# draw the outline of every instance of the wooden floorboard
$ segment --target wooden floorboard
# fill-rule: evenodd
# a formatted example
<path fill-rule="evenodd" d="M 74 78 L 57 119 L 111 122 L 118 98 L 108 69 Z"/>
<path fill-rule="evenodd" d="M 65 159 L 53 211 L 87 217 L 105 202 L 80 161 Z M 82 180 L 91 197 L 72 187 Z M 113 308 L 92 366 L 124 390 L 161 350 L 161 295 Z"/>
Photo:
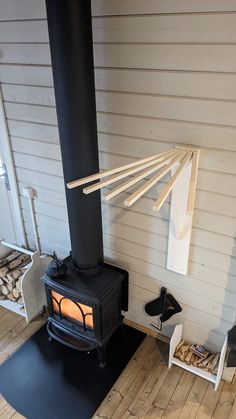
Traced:
<path fill-rule="evenodd" d="M 156 342 L 152 337 L 146 337 L 145 339 L 119 379 L 114 385 L 95 413 L 92 419 L 145 419 L 157 418 L 174 419 L 236 419 L 236 378 L 232 384 L 221 382 L 217 392 L 215 392 L 212 384 L 202 378 L 196 376 L 173 365 L 169 371 L 164 361 Z"/>
<path fill-rule="evenodd" d="M 205 380 L 175 366 L 169 370 L 164 360 L 167 348 L 164 343 L 161 347 L 153 337 L 147 336 L 142 343 L 94 415 L 92 419 L 141 419 L 145 418 L 182 419 L 236 419 L 236 378 L 231 385 L 222 381 L 216 393 L 213 386 Z M 8 358 L 45 323 L 45 318 L 39 317 L 28 325 L 23 317 L 0 307 L 0 364 Z M 0 395 L 0 419 L 24 419 L 24 417 L 11 406 Z"/>

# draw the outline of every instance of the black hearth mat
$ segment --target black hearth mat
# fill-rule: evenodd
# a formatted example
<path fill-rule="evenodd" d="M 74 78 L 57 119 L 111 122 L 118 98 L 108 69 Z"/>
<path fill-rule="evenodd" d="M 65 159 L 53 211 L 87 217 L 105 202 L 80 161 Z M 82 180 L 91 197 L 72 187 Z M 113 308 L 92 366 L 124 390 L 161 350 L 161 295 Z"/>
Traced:
<path fill-rule="evenodd" d="M 109 341 L 107 348 L 107 368 L 101 369 L 98 365 L 97 352 L 93 351 L 89 354 L 72 350 L 57 342 L 49 343 L 46 326 L 42 328 L 0 367 L 0 392 L 9 404 L 28 419 L 90 419 L 141 343 L 145 335 L 127 326 L 120 327 Z"/>

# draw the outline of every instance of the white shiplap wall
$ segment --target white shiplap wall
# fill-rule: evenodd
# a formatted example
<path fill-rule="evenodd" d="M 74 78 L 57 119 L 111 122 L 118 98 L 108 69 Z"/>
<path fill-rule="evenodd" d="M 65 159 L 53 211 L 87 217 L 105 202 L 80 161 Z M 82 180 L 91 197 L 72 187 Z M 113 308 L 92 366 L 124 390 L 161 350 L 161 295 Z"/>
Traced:
<path fill-rule="evenodd" d="M 168 227 L 169 202 L 165 204 L 160 214 L 152 213 L 152 202 L 161 186 L 155 188 L 131 209 L 124 209 L 122 196 L 107 204 L 103 204 L 103 223 L 105 252 L 107 260 L 130 269 L 130 308 L 127 317 L 134 321 L 149 326 L 149 319 L 143 311 L 144 303 L 154 298 L 164 284 L 182 304 L 183 312 L 170 320 L 169 324 L 179 321 L 184 322 L 185 336 L 193 341 L 206 342 L 217 348 L 222 342 L 225 334 L 235 320 L 236 312 L 236 64 L 236 0 L 127 0 L 93 0 L 94 49 L 100 156 L 100 167 L 104 169 L 164 150 L 180 142 L 202 147 L 190 258 L 190 276 L 183 277 L 165 269 Z M 27 184 L 38 190 L 35 205 L 42 249 L 47 252 L 56 249 L 60 255 L 66 255 L 70 247 L 51 67 L 44 0 L 0 0 L 0 76 L 20 192 Z M 30 244 L 34 245 L 27 201 L 21 196 L 25 225 Z"/>

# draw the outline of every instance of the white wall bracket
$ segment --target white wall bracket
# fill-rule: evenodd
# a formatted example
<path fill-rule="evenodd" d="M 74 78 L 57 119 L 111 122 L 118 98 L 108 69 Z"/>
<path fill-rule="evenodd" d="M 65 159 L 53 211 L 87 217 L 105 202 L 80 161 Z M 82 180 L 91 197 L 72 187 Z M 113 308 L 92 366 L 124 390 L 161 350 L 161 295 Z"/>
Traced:
<path fill-rule="evenodd" d="M 167 269 L 186 275 L 188 268 L 188 261 L 192 223 L 196 190 L 197 178 L 200 150 L 199 148 L 182 145 L 161 153 L 134 162 L 121 167 L 90 175 L 84 178 L 69 182 L 66 186 L 70 189 L 90 183 L 99 180 L 99 181 L 83 189 L 84 194 L 89 194 L 121 180 L 126 179 L 125 181 L 107 193 L 103 198 L 107 201 L 139 182 L 149 177 L 141 186 L 124 201 L 125 206 L 131 206 L 156 184 L 160 180 L 169 172 L 171 172 L 171 177 L 160 194 L 153 207 L 153 211 L 159 211 L 172 190 L 169 230 L 169 236 L 167 262 Z"/>

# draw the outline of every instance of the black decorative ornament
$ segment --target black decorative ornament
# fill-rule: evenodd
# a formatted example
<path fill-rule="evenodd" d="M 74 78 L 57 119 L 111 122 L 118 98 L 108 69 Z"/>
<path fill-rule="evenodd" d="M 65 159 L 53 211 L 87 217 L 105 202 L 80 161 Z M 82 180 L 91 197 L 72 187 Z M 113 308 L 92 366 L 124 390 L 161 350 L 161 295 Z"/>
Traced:
<path fill-rule="evenodd" d="M 66 272 L 67 270 L 67 266 L 62 259 L 58 259 L 56 252 L 54 250 L 53 255 L 53 259 L 47 266 L 45 270 L 46 274 L 51 277 L 56 278 L 62 277 Z"/>

